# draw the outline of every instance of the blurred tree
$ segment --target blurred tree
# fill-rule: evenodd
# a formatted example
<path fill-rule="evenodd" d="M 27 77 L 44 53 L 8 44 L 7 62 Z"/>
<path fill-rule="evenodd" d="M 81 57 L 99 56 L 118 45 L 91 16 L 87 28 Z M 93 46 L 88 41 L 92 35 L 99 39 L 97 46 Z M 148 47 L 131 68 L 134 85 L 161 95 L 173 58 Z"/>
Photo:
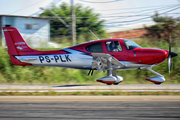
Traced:
<path fill-rule="evenodd" d="M 104 20 L 100 20 L 99 18 L 100 14 L 94 13 L 93 14 L 93 9 L 92 9 L 88 7 L 84 7 L 80 4 L 76 4 L 74 7 L 76 15 L 76 31 L 77 39 L 80 35 L 84 34 L 83 35 L 87 37 L 84 39 L 88 39 L 89 41 L 88 36 L 91 34 L 89 30 L 91 30 L 96 33 L 96 34 L 100 36 L 104 36 L 105 35 L 105 31 L 103 29 L 104 25 L 103 24 Z M 54 19 L 50 21 L 50 31 L 51 37 L 60 36 L 70 36 L 71 34 L 71 29 L 69 29 L 62 23 L 57 19 Z M 66 3 L 62 3 L 59 7 L 53 6 L 52 6 L 51 10 L 56 13 L 59 16 L 70 26 L 71 26 L 71 6 Z M 50 10 L 46 10 L 39 16 L 47 16 L 54 17 L 54 16 L 50 11 Z"/>
<path fill-rule="evenodd" d="M 174 18 L 166 16 L 165 17 L 161 16 L 160 17 L 158 13 L 157 13 L 152 17 L 153 19 L 157 24 L 150 27 L 145 27 L 145 29 L 149 32 L 145 35 L 148 37 L 152 38 L 154 40 L 159 40 L 163 39 L 168 42 L 169 41 L 169 37 L 171 34 L 172 38 L 172 42 L 173 44 L 178 43 L 180 42 L 179 35 L 180 37 L 180 18 Z"/>

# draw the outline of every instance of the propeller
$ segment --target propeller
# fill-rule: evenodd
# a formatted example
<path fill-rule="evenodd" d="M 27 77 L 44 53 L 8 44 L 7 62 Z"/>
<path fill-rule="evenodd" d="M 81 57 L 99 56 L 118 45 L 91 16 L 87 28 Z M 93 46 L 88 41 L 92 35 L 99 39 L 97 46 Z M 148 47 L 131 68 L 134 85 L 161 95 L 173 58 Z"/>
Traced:
<path fill-rule="evenodd" d="M 171 34 L 169 37 L 169 48 L 168 61 L 168 70 L 170 75 L 171 67 L 171 58 L 172 58 L 178 55 L 177 53 L 171 52 Z"/>
<path fill-rule="evenodd" d="M 170 75 L 171 62 L 171 34 L 169 37 L 169 48 L 168 61 L 168 69 Z"/>

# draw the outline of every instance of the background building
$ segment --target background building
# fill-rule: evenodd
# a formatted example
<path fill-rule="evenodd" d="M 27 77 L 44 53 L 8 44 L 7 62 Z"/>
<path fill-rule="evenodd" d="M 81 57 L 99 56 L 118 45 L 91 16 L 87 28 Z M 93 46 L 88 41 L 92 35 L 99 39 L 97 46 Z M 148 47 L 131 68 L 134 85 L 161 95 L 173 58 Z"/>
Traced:
<path fill-rule="evenodd" d="M 50 41 L 50 28 L 49 19 L 40 17 L 23 16 L 7 15 L 0 15 L 0 28 L 2 31 L 2 27 L 8 26 L 15 27 L 17 28 L 23 37 L 30 47 L 36 48 L 41 47 L 45 47 L 47 46 L 49 41 Z M 0 32 L 0 36 L 2 37 L 2 46 L 6 46 L 6 44 L 3 32 L 4 31 Z"/>

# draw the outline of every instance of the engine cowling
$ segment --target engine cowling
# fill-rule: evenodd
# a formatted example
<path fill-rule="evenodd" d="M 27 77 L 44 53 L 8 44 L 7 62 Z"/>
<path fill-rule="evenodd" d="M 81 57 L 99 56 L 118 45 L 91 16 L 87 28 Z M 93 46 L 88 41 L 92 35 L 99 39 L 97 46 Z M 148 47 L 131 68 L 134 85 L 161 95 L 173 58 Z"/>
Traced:
<path fill-rule="evenodd" d="M 149 81 L 150 81 L 156 84 L 160 84 L 164 82 L 165 80 L 165 78 L 160 76 L 156 76 L 154 77 L 146 77 L 146 80 Z"/>

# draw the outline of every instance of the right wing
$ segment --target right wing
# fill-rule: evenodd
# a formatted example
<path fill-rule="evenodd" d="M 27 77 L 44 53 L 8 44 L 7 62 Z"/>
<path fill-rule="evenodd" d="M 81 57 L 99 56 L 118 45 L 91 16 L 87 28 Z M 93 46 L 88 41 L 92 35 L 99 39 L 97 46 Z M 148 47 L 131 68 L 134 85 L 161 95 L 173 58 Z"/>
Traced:
<path fill-rule="evenodd" d="M 100 73 L 103 69 L 104 73 L 108 68 L 107 67 L 107 62 L 109 59 L 112 65 L 112 68 L 118 69 L 119 68 L 123 68 L 127 66 L 127 65 L 119 61 L 115 58 L 109 54 L 101 53 L 92 53 L 93 59 L 92 65 L 92 69 L 97 69 Z"/>

